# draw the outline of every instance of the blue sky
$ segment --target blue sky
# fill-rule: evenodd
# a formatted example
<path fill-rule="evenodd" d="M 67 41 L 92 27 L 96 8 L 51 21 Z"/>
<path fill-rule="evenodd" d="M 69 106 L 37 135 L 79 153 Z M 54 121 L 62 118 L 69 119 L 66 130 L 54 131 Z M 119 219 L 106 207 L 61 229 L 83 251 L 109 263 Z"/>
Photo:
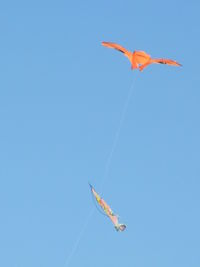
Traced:
<path fill-rule="evenodd" d="M 199 267 L 200 263 L 200 179 L 199 157 L 200 153 L 200 127 L 199 123 L 200 105 L 200 91 L 199 60 L 200 34 L 199 1 L 99 1 L 7 1 L 0 3 L 0 59 L 0 120 L 1 124 L 0 139 L 0 252 L 0 265 L 6 267 L 66 267 L 70 255 L 72 255 L 68 266 L 122 266 L 153 267 Z M 117 233 L 108 219 L 101 215 L 95 210 L 87 223 L 87 219 L 93 207 L 88 181 L 92 183 L 98 192 L 101 188 L 102 181 L 130 87 L 133 82 L 133 92 L 110 163 L 102 193 L 104 198 L 121 217 L 121 221 L 127 224 L 127 230 L 122 233 Z M 159 65 L 152 65 L 141 73 L 130 70 L 130 63 L 121 53 L 101 46 L 101 41 L 117 42 L 130 50 L 143 50 L 155 57 L 173 58 L 183 64 L 182 68 Z M 78 246 L 72 251 L 80 236 Z"/>

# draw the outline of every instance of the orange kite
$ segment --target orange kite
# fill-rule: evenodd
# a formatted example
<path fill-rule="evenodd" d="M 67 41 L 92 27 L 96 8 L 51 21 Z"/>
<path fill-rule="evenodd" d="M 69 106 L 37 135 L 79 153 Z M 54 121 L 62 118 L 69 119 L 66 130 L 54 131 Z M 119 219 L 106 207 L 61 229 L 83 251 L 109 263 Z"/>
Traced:
<path fill-rule="evenodd" d="M 131 69 L 138 69 L 141 71 L 149 65 L 153 63 L 162 64 L 164 64 L 176 66 L 182 66 L 181 64 L 173 60 L 169 59 L 161 59 L 163 58 L 155 59 L 151 58 L 151 56 L 145 52 L 143 51 L 137 51 L 131 52 L 127 50 L 123 47 L 117 44 L 109 42 L 102 42 L 102 45 L 109 48 L 113 48 L 121 52 L 130 60 L 131 64 Z"/>

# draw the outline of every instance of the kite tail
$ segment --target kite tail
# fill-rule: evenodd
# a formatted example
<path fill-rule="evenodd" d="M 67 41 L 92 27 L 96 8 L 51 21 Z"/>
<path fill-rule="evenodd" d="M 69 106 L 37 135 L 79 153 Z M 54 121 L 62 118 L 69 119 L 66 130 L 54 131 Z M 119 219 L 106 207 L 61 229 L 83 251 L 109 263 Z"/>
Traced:
<path fill-rule="evenodd" d="M 126 225 L 124 224 L 119 224 L 115 226 L 115 229 L 118 231 L 124 231 L 126 229 Z"/>

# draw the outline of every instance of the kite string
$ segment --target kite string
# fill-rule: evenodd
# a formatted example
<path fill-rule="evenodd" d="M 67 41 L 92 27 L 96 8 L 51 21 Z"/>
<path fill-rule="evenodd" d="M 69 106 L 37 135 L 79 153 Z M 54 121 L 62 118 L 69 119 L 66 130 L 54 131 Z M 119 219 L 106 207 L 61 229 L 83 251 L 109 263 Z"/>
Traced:
<path fill-rule="evenodd" d="M 94 206 L 93 206 L 90 211 L 84 223 L 78 236 L 76 240 L 76 242 L 75 242 L 70 254 L 69 255 L 65 263 L 65 266 L 67 267 L 70 263 L 77 249 L 81 239 L 86 229 L 91 217 L 92 217 L 93 214 L 95 209 L 94 210 Z"/>
<path fill-rule="evenodd" d="M 108 175 L 110 167 L 114 152 L 116 148 L 119 138 L 123 124 L 128 108 L 131 99 L 132 93 L 133 95 L 133 90 L 135 82 L 134 79 L 133 79 L 126 99 L 125 102 L 120 118 L 119 125 L 116 131 L 114 139 L 112 145 L 111 150 L 106 163 L 105 168 L 104 176 L 103 177 L 101 187 L 101 191 L 103 191 L 103 189 L 105 182 L 108 177 Z"/>
<path fill-rule="evenodd" d="M 101 188 L 103 191 L 103 187 L 108 176 L 108 174 L 112 158 L 118 142 L 121 130 L 128 108 L 129 104 L 133 91 L 134 84 L 134 80 L 133 80 L 130 87 L 121 115 L 118 128 L 117 128 L 114 140 L 112 144 L 111 150 L 109 155 L 105 166 L 105 170 L 102 182 Z M 82 237 L 93 214 L 95 209 L 93 205 L 87 217 L 86 218 L 84 223 L 71 251 L 65 263 L 65 266 L 68 267 L 77 249 Z"/>

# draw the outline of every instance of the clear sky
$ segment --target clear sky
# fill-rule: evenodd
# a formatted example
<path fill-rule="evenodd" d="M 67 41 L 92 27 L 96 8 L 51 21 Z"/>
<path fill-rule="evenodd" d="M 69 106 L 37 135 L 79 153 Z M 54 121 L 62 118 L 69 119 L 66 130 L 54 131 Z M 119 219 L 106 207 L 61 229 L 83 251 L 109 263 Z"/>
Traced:
<path fill-rule="evenodd" d="M 65 267 L 71 253 L 70 267 L 90 266 L 181 267 L 200 267 L 200 262 L 200 103 L 200 79 L 199 64 L 200 32 L 199 1 L 151 0 L 131 1 L 61 1 L 57 0 L 13 1 L 7 0 L 0 4 L 0 140 L 0 267 Z M 94 206 L 88 184 L 88 180 L 100 192 L 106 166 L 120 122 L 121 115 L 132 83 L 133 91 L 112 156 L 102 193 L 103 197 L 120 217 L 121 221 L 127 224 L 127 229 L 122 233 L 116 232 L 110 221 L 95 210 L 87 223 L 87 218 Z M 143 50 L 155 57 L 173 58 L 183 64 L 182 68 L 159 65 L 152 65 L 142 72 L 131 71 L 129 62 L 121 53 L 101 46 L 101 41 L 109 41 L 118 43 L 130 50 Z M 82 234 L 76 248 L 75 245 L 82 230 Z"/>

